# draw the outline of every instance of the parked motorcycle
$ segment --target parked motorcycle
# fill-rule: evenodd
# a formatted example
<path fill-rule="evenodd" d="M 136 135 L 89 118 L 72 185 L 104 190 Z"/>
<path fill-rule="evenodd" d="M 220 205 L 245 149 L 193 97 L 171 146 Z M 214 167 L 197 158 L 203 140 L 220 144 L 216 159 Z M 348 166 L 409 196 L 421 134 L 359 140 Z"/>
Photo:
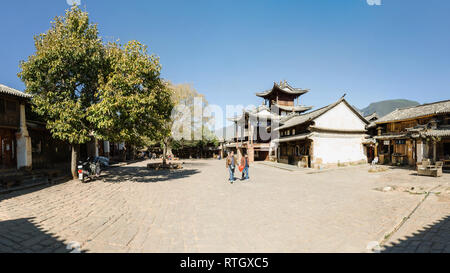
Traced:
<path fill-rule="evenodd" d="M 86 183 L 88 179 L 92 181 L 93 177 L 98 178 L 100 175 L 102 170 L 101 167 L 103 165 L 101 161 L 98 157 L 95 158 L 89 158 L 84 162 L 80 161 L 78 167 L 78 177 L 81 182 L 82 180 L 82 183 Z"/>

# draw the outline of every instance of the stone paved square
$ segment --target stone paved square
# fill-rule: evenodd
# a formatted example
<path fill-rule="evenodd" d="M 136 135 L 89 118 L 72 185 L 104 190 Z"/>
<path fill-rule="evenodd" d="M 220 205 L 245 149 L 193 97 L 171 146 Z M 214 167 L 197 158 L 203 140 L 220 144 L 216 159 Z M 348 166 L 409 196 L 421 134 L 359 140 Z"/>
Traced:
<path fill-rule="evenodd" d="M 175 252 L 373 252 L 367 247 L 372 242 L 383 243 L 382 252 L 449 252 L 450 174 L 438 178 L 415 176 L 410 169 L 393 168 L 384 172 L 370 173 L 368 164 L 316 172 L 310 170 L 290 171 L 268 166 L 262 163 L 254 163 L 250 169 L 250 181 L 237 181 L 234 185 L 229 184 L 224 161 L 214 160 L 188 160 L 182 170 L 155 172 L 146 169 L 146 161 L 108 170 L 100 180 L 85 184 L 75 181 L 0 195 L 0 252 L 144 252 L 148 253 Z M 401 221 L 419 206 L 406 222 Z M 393 189 L 384 193 L 382 189 L 388 186 Z"/>

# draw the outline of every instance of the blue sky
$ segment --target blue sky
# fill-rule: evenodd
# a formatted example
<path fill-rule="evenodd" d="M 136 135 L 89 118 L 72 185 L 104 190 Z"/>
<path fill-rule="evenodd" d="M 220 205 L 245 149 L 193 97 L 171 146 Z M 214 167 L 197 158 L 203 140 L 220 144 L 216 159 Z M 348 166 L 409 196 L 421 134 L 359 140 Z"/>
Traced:
<path fill-rule="evenodd" d="M 374 101 L 402 98 L 416 100 L 422 103 L 450 99 L 450 0 L 381 0 L 381 5 L 369 6 L 365 0 L 297 0 L 293 1 L 233 0 L 148 1 L 82 0 L 82 5 L 90 14 L 92 21 L 98 23 L 101 36 L 106 40 L 119 39 L 123 42 L 136 39 L 148 45 L 152 53 L 160 56 L 163 67 L 162 76 L 176 83 L 192 83 L 197 90 L 205 95 L 210 103 L 224 106 L 228 104 L 261 104 L 255 93 L 272 87 L 274 81 L 286 80 L 294 86 L 311 89 L 310 93 L 302 97 L 301 103 L 319 107 L 333 102 L 346 92 L 348 101 L 361 109 Z M 23 91 L 24 85 L 17 77 L 19 62 L 34 52 L 33 35 L 46 31 L 50 26 L 50 21 L 54 16 L 63 14 L 68 7 L 66 0 L 40 1 L 0 1 L 2 20 L 0 27 L 0 83 Z"/>

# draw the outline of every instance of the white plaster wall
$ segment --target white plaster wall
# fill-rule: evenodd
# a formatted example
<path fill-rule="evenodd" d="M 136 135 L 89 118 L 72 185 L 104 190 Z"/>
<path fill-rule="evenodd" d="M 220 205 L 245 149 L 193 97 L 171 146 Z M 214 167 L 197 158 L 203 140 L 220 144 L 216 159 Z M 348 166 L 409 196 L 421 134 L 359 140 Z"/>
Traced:
<path fill-rule="evenodd" d="M 363 160 L 367 161 L 367 157 L 364 152 L 364 148 L 362 142 L 364 138 L 363 134 L 354 135 L 346 134 L 333 134 L 317 133 L 310 138 L 313 140 L 313 161 L 317 163 L 317 160 L 320 158 L 323 164 L 333 164 L 351 162 L 355 162 Z"/>
<path fill-rule="evenodd" d="M 315 120 L 315 126 L 322 128 L 327 128 L 339 130 L 365 130 L 365 123 L 342 101 L 341 103 L 321 116 Z"/>

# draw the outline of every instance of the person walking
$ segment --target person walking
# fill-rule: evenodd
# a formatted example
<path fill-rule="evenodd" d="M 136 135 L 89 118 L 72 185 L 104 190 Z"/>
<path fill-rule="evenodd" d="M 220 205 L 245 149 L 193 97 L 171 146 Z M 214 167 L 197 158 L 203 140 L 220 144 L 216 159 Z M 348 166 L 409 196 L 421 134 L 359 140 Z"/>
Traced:
<path fill-rule="evenodd" d="M 249 161 L 248 154 L 246 154 L 245 157 L 242 157 L 241 162 L 241 166 L 243 166 L 242 176 L 241 180 L 249 180 Z"/>
<path fill-rule="evenodd" d="M 236 159 L 234 155 L 234 154 L 233 150 L 228 156 L 226 160 L 226 167 L 229 171 L 230 179 L 229 177 L 229 181 L 232 185 L 235 179 L 234 176 L 234 173 L 236 165 Z"/>

